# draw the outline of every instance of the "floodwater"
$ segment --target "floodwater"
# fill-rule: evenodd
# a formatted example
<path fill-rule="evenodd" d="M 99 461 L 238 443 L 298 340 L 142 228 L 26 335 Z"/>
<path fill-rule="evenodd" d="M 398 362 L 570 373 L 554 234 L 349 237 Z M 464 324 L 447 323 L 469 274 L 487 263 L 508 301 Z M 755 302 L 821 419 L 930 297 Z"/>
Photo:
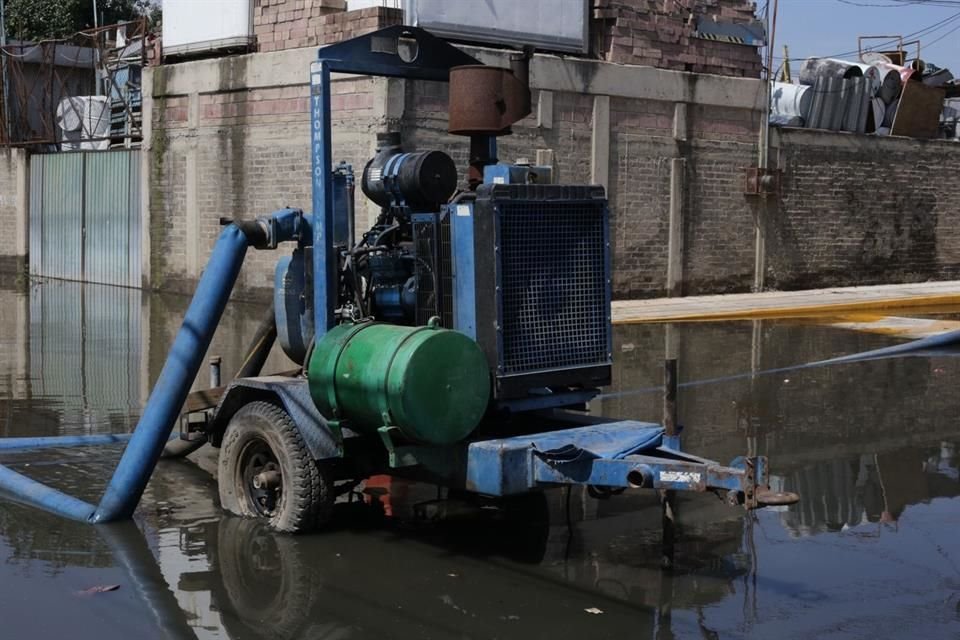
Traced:
<path fill-rule="evenodd" d="M 577 490 L 548 492 L 549 521 L 481 512 L 431 524 L 412 517 L 414 503 L 437 497 L 434 488 L 401 484 L 379 488 L 383 516 L 359 505 L 342 505 L 336 529 L 302 538 L 275 535 L 254 523 L 221 515 L 214 480 L 186 460 L 161 462 L 133 523 L 96 527 L 72 523 L 5 501 L 0 503 L 0 639 L 234 638 L 347 640 L 357 638 L 960 638 L 960 456 L 960 358 L 951 352 L 768 374 L 767 370 L 893 344 L 897 339 L 802 323 L 745 323 L 621 326 L 615 332 L 615 385 L 591 409 L 604 415 L 659 421 L 662 401 L 655 391 L 665 353 L 677 355 L 681 370 L 680 416 L 686 450 L 725 462 L 743 454 L 769 455 L 776 487 L 802 493 L 800 505 L 746 513 L 707 495 L 683 497 L 678 506 L 680 527 L 673 572 L 660 571 L 660 506 L 650 493 L 632 492 L 600 502 Z M 0 436 L 125 432 L 133 427 L 188 301 L 122 289 L 50 281 L 21 290 L 9 284 L 0 289 Z M 5 454 L 1 462 L 83 498 L 97 499 L 118 455 L 116 448 Z M 232 303 L 210 353 L 224 356 L 225 375 L 233 372 L 262 312 L 257 306 Z M 119 584 L 114 591 L 88 594 L 88 588 Z M 286 367 L 276 355 L 269 366 Z"/>

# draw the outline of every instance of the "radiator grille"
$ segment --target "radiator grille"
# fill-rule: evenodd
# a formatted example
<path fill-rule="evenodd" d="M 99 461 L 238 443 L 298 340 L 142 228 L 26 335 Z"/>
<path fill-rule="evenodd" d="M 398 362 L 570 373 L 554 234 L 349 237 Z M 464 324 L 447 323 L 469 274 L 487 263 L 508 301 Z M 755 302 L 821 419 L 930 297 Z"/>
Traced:
<path fill-rule="evenodd" d="M 569 201 L 546 200 L 542 201 L 497 201 L 499 243 L 498 268 L 501 291 L 500 323 L 502 355 L 501 360 L 502 374 L 506 375 L 609 363 L 610 325 L 605 201 Z"/>
<path fill-rule="evenodd" d="M 453 328 L 453 287 L 451 241 L 451 223 L 448 215 L 441 215 L 439 236 L 440 242 L 439 278 L 441 285 L 440 305 L 442 326 L 448 328 Z"/>
<path fill-rule="evenodd" d="M 416 315 L 416 325 L 426 325 L 430 317 L 438 313 L 437 285 L 435 256 L 436 250 L 436 224 L 433 220 L 426 222 L 417 222 L 413 223 L 414 248 L 416 256 L 415 273 L 417 290 Z"/>
<path fill-rule="evenodd" d="M 418 216 L 413 225 L 414 246 L 416 255 L 415 272 L 417 288 L 416 325 L 426 325 L 432 316 L 439 316 L 443 327 L 452 328 L 452 278 L 450 272 L 450 225 L 448 217 L 443 217 L 438 227 L 435 216 Z M 439 296 L 437 290 L 438 284 L 440 288 Z"/>

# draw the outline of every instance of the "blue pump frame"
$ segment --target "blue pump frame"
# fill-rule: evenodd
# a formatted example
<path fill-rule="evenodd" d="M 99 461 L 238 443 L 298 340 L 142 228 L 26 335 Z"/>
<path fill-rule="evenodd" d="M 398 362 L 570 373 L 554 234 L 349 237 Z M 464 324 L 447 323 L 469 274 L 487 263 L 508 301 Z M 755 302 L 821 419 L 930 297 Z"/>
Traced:
<path fill-rule="evenodd" d="M 426 31 L 415 27 L 393 26 L 373 33 L 322 48 L 318 51 L 318 59 L 311 65 L 311 139 L 313 230 L 314 315 L 315 341 L 319 341 L 334 325 L 334 312 L 337 301 L 336 275 L 337 259 L 333 244 L 333 191 L 331 139 L 331 73 L 339 73 L 448 82 L 450 69 L 457 66 L 481 64 L 479 61 Z M 397 54 L 401 41 L 416 43 L 416 55 L 407 63 Z M 489 135 L 489 144 L 495 152 L 495 138 Z"/>

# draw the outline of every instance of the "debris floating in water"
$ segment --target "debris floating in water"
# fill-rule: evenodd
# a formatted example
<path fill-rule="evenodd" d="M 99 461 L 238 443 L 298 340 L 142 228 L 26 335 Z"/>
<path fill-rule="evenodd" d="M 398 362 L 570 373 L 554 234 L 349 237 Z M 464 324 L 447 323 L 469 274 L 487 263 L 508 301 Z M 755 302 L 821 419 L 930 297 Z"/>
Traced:
<path fill-rule="evenodd" d="M 91 596 L 96 594 L 110 592 L 118 590 L 121 586 L 118 584 L 111 584 L 109 585 L 100 585 L 91 587 L 87 589 L 76 592 L 76 595 L 81 596 Z"/>

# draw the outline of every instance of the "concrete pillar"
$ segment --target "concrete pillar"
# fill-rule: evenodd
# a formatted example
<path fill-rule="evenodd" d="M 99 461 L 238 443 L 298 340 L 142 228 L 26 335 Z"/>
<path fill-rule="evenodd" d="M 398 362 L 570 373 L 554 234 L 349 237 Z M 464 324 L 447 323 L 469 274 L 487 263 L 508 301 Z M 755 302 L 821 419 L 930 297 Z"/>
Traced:
<path fill-rule="evenodd" d="M 199 125 L 200 113 L 200 96 L 199 92 L 195 91 L 188 95 L 188 127 L 192 132 L 196 130 Z"/>
<path fill-rule="evenodd" d="M 553 112 L 554 104 L 552 91 L 541 90 L 538 92 L 537 107 L 537 126 L 542 129 L 553 129 Z"/>
<path fill-rule="evenodd" d="M 538 166 L 547 166 L 551 168 L 552 172 L 551 178 L 553 183 L 556 184 L 560 182 L 557 171 L 554 158 L 554 153 L 553 149 L 536 149 L 535 164 Z"/>
<path fill-rule="evenodd" d="M 158 68 L 144 68 L 141 86 L 142 97 L 141 108 L 141 128 L 142 138 L 140 156 L 140 201 L 141 231 L 140 244 L 141 266 L 141 286 L 146 289 L 151 287 L 151 255 L 150 232 L 151 222 L 150 203 L 152 176 L 152 118 L 153 98 L 152 94 L 154 75 Z"/>
<path fill-rule="evenodd" d="M 768 208 L 769 198 L 762 196 L 756 200 L 754 207 L 754 279 L 752 288 L 755 293 L 764 290 L 765 284 L 766 238 L 765 226 L 768 213 Z"/>
<path fill-rule="evenodd" d="M 143 293 L 139 310 L 140 318 L 140 343 L 139 347 L 140 353 L 138 384 L 139 384 L 139 399 L 141 406 L 145 406 L 151 390 L 151 382 L 156 379 L 150 374 L 150 367 L 151 328 L 151 316 L 153 297 L 148 291 Z"/>
<path fill-rule="evenodd" d="M 14 155 L 16 170 L 16 205 L 15 250 L 17 258 L 17 265 L 18 271 L 26 269 L 29 252 L 30 185 L 29 156 L 25 149 L 18 148 L 10 150 Z"/>
<path fill-rule="evenodd" d="M 596 95 L 594 99 L 591 156 L 591 184 L 602 185 L 609 193 L 610 133 L 610 98 L 606 95 Z"/>
<path fill-rule="evenodd" d="M 688 105 L 685 103 L 676 103 L 674 111 L 673 128 L 673 136 L 676 141 L 687 141 L 689 136 L 688 125 Z"/>
<path fill-rule="evenodd" d="M 765 286 L 766 259 L 767 255 L 766 240 L 768 222 L 777 211 L 779 206 L 779 193 L 773 193 L 754 198 L 754 277 L 752 289 L 756 292 L 764 290 Z M 782 167 L 782 150 L 779 135 L 776 131 L 772 131 L 768 141 L 770 146 L 766 159 L 770 168 L 777 169 Z"/>
<path fill-rule="evenodd" d="M 670 165 L 670 189 L 668 235 L 668 256 L 666 289 L 668 296 L 673 297 L 682 295 L 683 274 L 683 217 L 686 161 L 682 158 L 672 158 Z"/>
<path fill-rule="evenodd" d="M 197 176 L 197 151 L 195 147 L 191 147 L 186 153 L 185 164 L 186 168 L 185 183 L 186 243 L 185 249 L 187 273 L 189 277 L 197 278 L 200 276 L 199 253 L 200 234 L 199 223 L 198 189 Z"/>
<path fill-rule="evenodd" d="M 668 228 L 668 257 L 666 287 L 666 296 L 673 297 L 682 295 L 684 240 L 683 236 L 684 222 L 683 216 L 684 206 L 686 159 L 682 157 L 689 134 L 688 107 L 686 103 L 675 103 L 673 130 L 673 136 L 677 144 L 679 157 L 672 158 L 670 165 L 670 190 Z"/>

